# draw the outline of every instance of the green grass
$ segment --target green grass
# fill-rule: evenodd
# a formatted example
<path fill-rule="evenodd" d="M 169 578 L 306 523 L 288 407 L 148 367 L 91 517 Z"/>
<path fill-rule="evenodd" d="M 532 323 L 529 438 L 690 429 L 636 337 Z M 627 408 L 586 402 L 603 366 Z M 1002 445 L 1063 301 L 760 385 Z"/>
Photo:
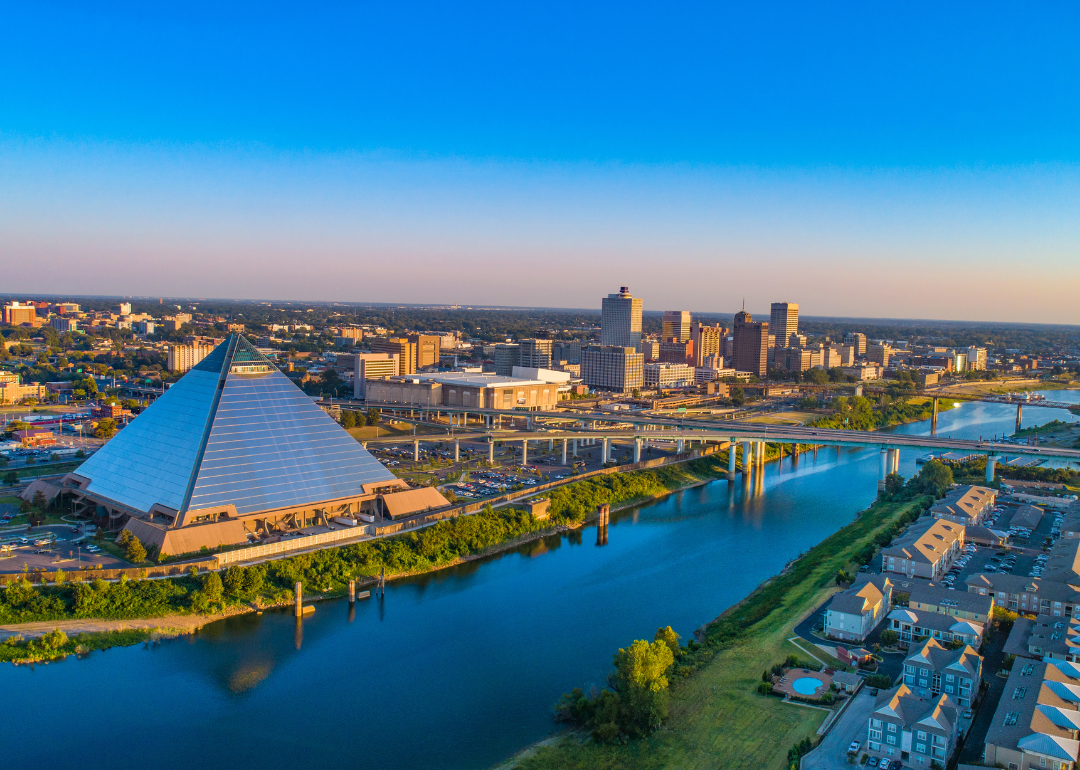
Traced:
<path fill-rule="evenodd" d="M 774 697 L 763 697 L 754 692 L 762 671 L 792 652 L 806 656 L 787 642 L 795 625 L 837 589 L 833 584 L 837 570 L 850 567 L 854 555 L 882 531 L 924 501 L 876 504 L 852 523 L 810 550 L 785 574 L 763 584 L 751 596 L 705 628 L 707 636 L 718 643 L 686 655 L 697 660 L 686 678 L 673 677 L 670 717 L 661 730 L 649 738 L 623 745 L 596 745 L 576 733 L 539 748 L 517 764 L 525 770 L 596 770 L 674 768 L 681 770 L 727 770 L 785 768 L 788 748 L 808 735 L 812 739 L 826 712 L 786 704 Z M 579 683 L 566 682 L 567 690 Z"/>
<path fill-rule="evenodd" d="M 101 650 L 116 646 L 125 646 L 137 644 L 151 639 L 157 632 L 150 629 L 129 629 L 107 632 L 83 633 L 71 638 L 66 638 L 63 644 L 55 646 L 48 645 L 37 639 L 25 640 L 18 636 L 12 637 L 0 644 L 0 662 L 18 663 L 22 664 L 58 660 L 73 654 L 83 655 L 95 650 Z"/>

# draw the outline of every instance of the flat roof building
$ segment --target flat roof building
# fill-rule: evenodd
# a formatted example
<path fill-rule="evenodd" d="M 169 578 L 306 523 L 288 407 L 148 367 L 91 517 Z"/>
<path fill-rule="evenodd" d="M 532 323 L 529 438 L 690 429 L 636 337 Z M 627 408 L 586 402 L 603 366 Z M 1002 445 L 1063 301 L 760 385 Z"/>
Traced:
<path fill-rule="evenodd" d="M 675 339 L 679 342 L 685 342 L 689 340 L 691 333 L 691 315 L 689 311 L 665 311 L 662 318 L 662 332 L 661 337 L 665 340 Z"/>
<path fill-rule="evenodd" d="M 601 320 L 601 345 L 632 348 L 637 349 L 642 337 L 642 323 L 643 303 L 642 299 L 633 297 L 629 292 L 628 287 L 620 287 L 619 293 L 611 294 L 602 299 Z"/>
<path fill-rule="evenodd" d="M 459 372 L 441 372 L 437 373 L 395 377 L 385 380 L 367 381 L 367 399 L 374 402 L 408 405 L 429 408 L 448 406 L 482 409 L 517 409 L 525 411 L 550 410 L 555 408 L 561 398 L 560 389 L 568 386 L 563 383 L 501 376 L 489 373 Z"/>
<path fill-rule="evenodd" d="M 644 356 L 633 347 L 590 345 L 583 349 L 581 355 L 581 367 L 582 379 L 586 385 L 603 390 L 621 393 L 625 393 L 644 387 Z"/>

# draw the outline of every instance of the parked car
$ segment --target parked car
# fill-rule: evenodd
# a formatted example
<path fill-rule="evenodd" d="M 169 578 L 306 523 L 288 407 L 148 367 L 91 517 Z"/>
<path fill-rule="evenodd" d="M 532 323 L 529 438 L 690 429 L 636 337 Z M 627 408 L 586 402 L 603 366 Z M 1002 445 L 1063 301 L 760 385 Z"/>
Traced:
<path fill-rule="evenodd" d="M 848 753 L 857 753 L 861 747 L 861 743 L 858 741 L 852 741 L 848 748 Z"/>

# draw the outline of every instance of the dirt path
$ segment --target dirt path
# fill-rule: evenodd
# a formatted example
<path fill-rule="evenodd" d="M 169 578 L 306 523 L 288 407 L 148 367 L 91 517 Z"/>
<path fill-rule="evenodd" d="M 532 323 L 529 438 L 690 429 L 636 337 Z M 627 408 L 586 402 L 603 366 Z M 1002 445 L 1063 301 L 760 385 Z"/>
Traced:
<path fill-rule="evenodd" d="M 193 633 L 205 625 L 232 616 L 252 612 L 254 607 L 231 607 L 226 611 L 209 615 L 175 615 L 153 618 L 119 620 L 79 619 L 35 622 L 22 624 L 10 624 L 0 626 L 0 640 L 17 634 L 27 637 L 37 637 L 58 628 L 70 635 L 82 633 L 97 633 L 133 629 L 154 629 L 170 635 L 181 635 Z"/>

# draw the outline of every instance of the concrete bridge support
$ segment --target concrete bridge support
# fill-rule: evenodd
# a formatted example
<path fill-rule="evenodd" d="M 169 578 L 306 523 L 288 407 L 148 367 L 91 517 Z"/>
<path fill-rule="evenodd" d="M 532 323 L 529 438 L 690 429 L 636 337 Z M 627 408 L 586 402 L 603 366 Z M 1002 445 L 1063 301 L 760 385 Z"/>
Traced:
<path fill-rule="evenodd" d="M 642 438 L 634 438 L 634 445 L 633 462 L 637 463 L 641 462 L 642 446 Z"/>
<path fill-rule="evenodd" d="M 742 443 L 742 467 L 743 473 L 747 475 L 751 473 L 753 463 L 752 458 L 752 444 L 749 440 Z"/>
<path fill-rule="evenodd" d="M 990 484 L 994 481 L 996 469 L 996 457 L 992 455 L 987 456 L 986 473 L 986 483 Z"/>
<path fill-rule="evenodd" d="M 606 464 L 609 460 L 610 456 L 609 454 L 610 450 L 610 440 L 606 437 L 604 437 L 602 445 L 602 464 Z"/>
<path fill-rule="evenodd" d="M 563 466 L 567 465 L 567 455 L 568 439 L 563 438 L 562 441 L 562 456 L 561 460 Z"/>
<path fill-rule="evenodd" d="M 758 444 L 758 470 L 763 472 L 765 464 L 766 452 L 766 442 L 760 441 Z"/>
<path fill-rule="evenodd" d="M 454 445 L 454 461 L 455 463 L 459 461 L 459 441 L 455 438 Z"/>
<path fill-rule="evenodd" d="M 888 464 L 889 460 L 888 453 L 890 451 L 883 447 L 882 446 L 880 453 L 880 467 L 878 485 L 878 491 L 880 492 L 884 490 L 885 486 L 885 480 L 888 473 Z"/>
<path fill-rule="evenodd" d="M 731 440 L 728 447 L 728 464 L 727 473 L 729 481 L 733 480 L 736 472 L 736 458 L 738 447 L 735 441 Z"/>
<path fill-rule="evenodd" d="M 419 462 L 419 441 L 413 441 L 414 457 L 414 462 Z"/>
<path fill-rule="evenodd" d="M 681 455 L 684 451 L 684 443 L 685 443 L 683 439 L 676 439 L 676 453 Z"/>
<path fill-rule="evenodd" d="M 936 435 L 938 415 L 939 399 L 935 397 L 932 402 L 933 410 L 932 408 L 931 429 L 931 435 Z"/>
<path fill-rule="evenodd" d="M 1022 403 L 1017 403 L 1017 412 L 1015 428 L 1015 433 L 1018 433 L 1022 428 Z"/>
<path fill-rule="evenodd" d="M 576 458 L 578 457 L 578 444 L 579 440 L 576 438 L 572 440 L 572 456 Z"/>
<path fill-rule="evenodd" d="M 522 457 L 521 464 L 526 466 L 527 462 L 528 442 L 527 438 L 526 440 L 522 440 Z"/>
<path fill-rule="evenodd" d="M 488 457 L 489 464 L 494 465 L 494 458 L 495 442 L 493 439 L 489 439 L 488 443 L 489 445 L 489 459 Z"/>

